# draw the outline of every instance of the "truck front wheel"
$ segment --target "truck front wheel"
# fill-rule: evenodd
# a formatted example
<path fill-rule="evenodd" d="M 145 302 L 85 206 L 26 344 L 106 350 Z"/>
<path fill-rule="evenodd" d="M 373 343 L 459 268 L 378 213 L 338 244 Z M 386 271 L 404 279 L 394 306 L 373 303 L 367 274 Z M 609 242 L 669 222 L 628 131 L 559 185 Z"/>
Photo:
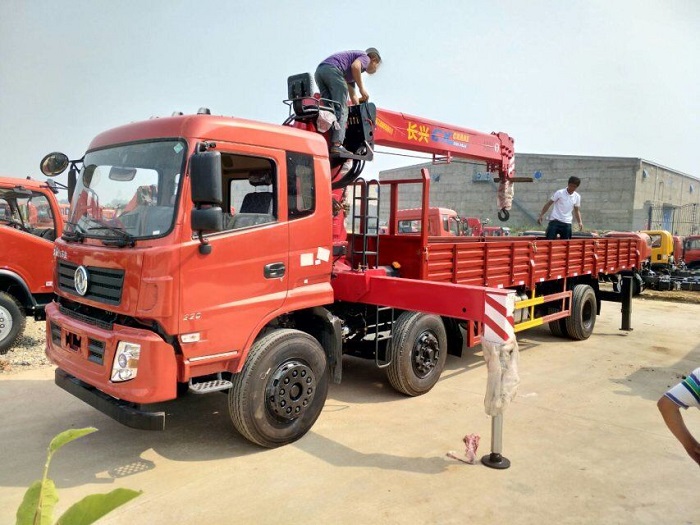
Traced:
<path fill-rule="evenodd" d="M 432 389 L 439 379 L 445 365 L 447 354 L 447 337 L 444 325 L 440 317 L 435 315 L 429 315 L 417 312 L 403 312 L 396 321 L 391 342 L 391 362 L 388 368 L 388 379 L 392 386 L 398 391 L 410 396 L 422 395 Z"/>
<path fill-rule="evenodd" d="M 325 403 L 328 389 L 328 375 L 326 354 L 317 340 L 305 333 L 289 329 L 281 329 L 267 334 L 255 342 L 248 355 L 242 371 L 232 376 L 233 387 L 229 391 L 228 405 L 233 424 L 240 434 L 250 441 L 266 448 L 274 448 L 296 441 L 308 432 L 318 418 Z"/>
<path fill-rule="evenodd" d="M 26 320 L 24 310 L 14 297 L 4 292 L 0 292 L 0 354 L 5 354 L 22 334 L 24 331 Z"/>
<path fill-rule="evenodd" d="M 572 297 L 572 304 L 570 316 L 566 318 L 565 323 L 566 332 L 569 337 L 575 340 L 584 340 L 590 337 L 593 331 L 595 325 L 597 313 L 597 305 L 595 293 L 589 285 L 579 284 L 574 287 Z"/>

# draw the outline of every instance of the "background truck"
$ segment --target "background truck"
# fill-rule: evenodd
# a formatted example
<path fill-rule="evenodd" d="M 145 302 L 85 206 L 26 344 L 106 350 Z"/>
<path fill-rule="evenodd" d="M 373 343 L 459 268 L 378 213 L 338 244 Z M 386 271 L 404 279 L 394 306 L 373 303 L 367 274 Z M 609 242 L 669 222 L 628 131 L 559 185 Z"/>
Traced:
<path fill-rule="evenodd" d="M 427 393 L 439 379 L 448 353 L 457 355 L 483 338 L 504 342 L 516 331 L 547 323 L 555 333 L 577 339 L 589 337 L 600 309 L 599 275 L 634 269 L 641 262 L 637 238 L 560 241 L 509 238 L 431 237 L 426 227 L 417 236 L 397 233 L 398 196 L 405 185 L 422 185 L 421 223 L 428 224 L 430 175 L 426 169 L 416 178 L 383 182 L 362 179 L 361 172 L 377 144 L 427 152 L 444 160 L 456 155 L 483 161 L 505 187 L 516 180 L 513 164 L 513 141 L 506 133 L 487 134 L 376 108 L 370 103 L 350 107 L 344 157 L 329 157 L 327 138 L 316 130 L 319 116 L 330 112 L 325 102 L 313 95 L 309 74 L 289 77 L 290 115 L 282 126 L 211 115 L 208 110 L 129 124 L 97 135 L 79 162 L 54 153 L 42 160 L 42 172 L 55 175 L 70 166 L 75 184 L 70 225 L 56 244 L 57 300 L 47 307 L 47 356 L 57 365 L 56 384 L 124 424 L 141 429 L 164 429 L 165 413 L 149 405 L 177 398 L 178 392 L 205 393 L 226 390 L 232 423 L 244 438 L 265 447 L 277 447 L 303 437 L 321 413 L 330 381 L 341 382 L 343 354 L 365 357 L 386 370 L 390 385 L 408 397 Z M 379 212 L 388 197 L 388 232 L 380 233 Z M 107 203 L 118 212 L 109 220 L 91 211 Z M 141 193 L 133 210 L 122 206 Z M 351 233 L 345 231 L 346 211 L 352 224 Z"/>
<path fill-rule="evenodd" d="M 689 270 L 700 270 L 700 235 L 689 235 L 683 241 L 683 250 L 682 259 Z"/>
<path fill-rule="evenodd" d="M 47 182 L 24 179 L 0 177 L 0 353 L 5 353 L 23 333 L 27 313 L 43 320 L 44 307 L 53 298 L 53 280 L 54 268 L 53 259 L 54 239 L 63 233 L 63 220 L 56 196 L 58 189 L 51 179 Z"/>
<path fill-rule="evenodd" d="M 436 207 L 430 207 L 428 210 L 428 232 L 430 236 L 456 236 L 465 235 L 463 228 L 462 220 L 454 210 Z M 397 224 L 397 233 L 402 234 L 416 234 L 420 233 L 423 227 L 423 216 L 421 208 L 410 208 L 406 209 L 398 210 L 396 214 Z"/>

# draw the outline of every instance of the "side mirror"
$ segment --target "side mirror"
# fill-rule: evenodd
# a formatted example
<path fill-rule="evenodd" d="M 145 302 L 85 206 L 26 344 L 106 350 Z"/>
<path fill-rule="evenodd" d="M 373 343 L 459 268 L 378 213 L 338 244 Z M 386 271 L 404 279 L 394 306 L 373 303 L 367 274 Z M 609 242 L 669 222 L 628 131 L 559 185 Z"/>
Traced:
<path fill-rule="evenodd" d="M 220 206 L 223 200 L 222 181 L 221 154 L 217 151 L 196 152 L 191 158 L 190 165 L 191 193 L 192 202 L 198 206 L 205 204 Z"/>
<path fill-rule="evenodd" d="M 215 206 L 214 207 L 200 208 L 196 208 L 191 211 L 191 226 L 194 231 L 221 231 L 223 228 L 223 212 L 221 207 Z"/>
<path fill-rule="evenodd" d="M 40 169 L 43 174 L 49 177 L 57 176 L 63 172 L 68 166 L 70 161 L 67 155 L 59 152 L 54 152 L 45 156 L 40 163 Z"/>

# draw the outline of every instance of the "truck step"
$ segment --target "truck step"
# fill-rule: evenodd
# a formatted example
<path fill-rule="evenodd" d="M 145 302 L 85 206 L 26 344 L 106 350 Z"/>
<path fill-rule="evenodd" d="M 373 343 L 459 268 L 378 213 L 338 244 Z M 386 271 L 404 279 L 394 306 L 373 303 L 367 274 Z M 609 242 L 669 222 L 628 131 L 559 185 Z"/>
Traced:
<path fill-rule="evenodd" d="M 222 379 L 220 373 L 218 378 L 213 380 L 195 383 L 190 380 L 189 387 L 189 392 L 196 394 L 205 394 L 218 391 L 227 390 L 233 386 L 231 381 Z"/>

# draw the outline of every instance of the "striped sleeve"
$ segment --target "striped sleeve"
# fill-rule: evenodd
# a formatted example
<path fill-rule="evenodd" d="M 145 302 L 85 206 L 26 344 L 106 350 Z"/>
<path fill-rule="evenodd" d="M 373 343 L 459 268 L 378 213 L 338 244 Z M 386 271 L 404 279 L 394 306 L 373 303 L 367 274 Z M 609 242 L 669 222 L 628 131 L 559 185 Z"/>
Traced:
<path fill-rule="evenodd" d="M 665 396 L 670 399 L 679 406 L 683 408 L 693 407 L 700 408 L 700 368 L 697 368 L 681 382 L 666 392 Z"/>

